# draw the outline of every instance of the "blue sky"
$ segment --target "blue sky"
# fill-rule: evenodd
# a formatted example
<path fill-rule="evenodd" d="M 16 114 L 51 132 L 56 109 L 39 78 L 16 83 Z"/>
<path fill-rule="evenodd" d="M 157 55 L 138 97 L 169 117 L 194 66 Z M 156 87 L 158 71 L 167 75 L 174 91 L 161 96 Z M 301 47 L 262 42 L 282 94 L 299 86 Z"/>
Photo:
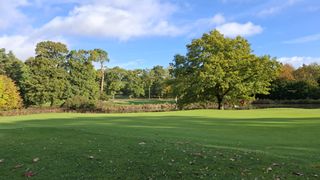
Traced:
<path fill-rule="evenodd" d="M 108 52 L 111 60 L 106 66 L 120 66 L 126 68 L 149 68 L 155 65 L 167 66 L 172 60 L 174 55 L 178 53 L 185 54 L 185 44 L 190 43 L 192 39 L 200 37 L 204 33 L 214 29 L 217 29 L 228 37 L 239 35 L 246 37 L 250 42 L 255 53 L 259 55 L 268 54 L 277 57 L 279 61 L 292 64 L 297 67 L 304 63 L 308 64 L 312 62 L 320 63 L 320 1 L 315 0 L 176 0 L 43 0 L 0 0 L 0 48 L 5 48 L 14 52 L 20 59 L 24 60 L 34 54 L 34 48 L 37 42 L 45 40 L 61 41 L 67 44 L 70 49 L 85 49 L 102 48 Z"/>

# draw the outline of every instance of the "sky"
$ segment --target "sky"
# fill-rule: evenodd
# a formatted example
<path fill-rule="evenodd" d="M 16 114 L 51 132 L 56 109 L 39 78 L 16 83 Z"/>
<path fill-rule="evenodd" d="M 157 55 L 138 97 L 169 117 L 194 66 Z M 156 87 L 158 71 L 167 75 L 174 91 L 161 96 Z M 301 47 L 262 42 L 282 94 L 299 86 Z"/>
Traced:
<path fill-rule="evenodd" d="M 22 60 L 34 55 L 34 50 L 37 43 L 46 40 L 65 42 L 69 49 L 88 49 L 101 48 L 108 52 L 110 60 L 107 66 L 111 67 L 118 66 L 129 69 L 142 68 L 150 68 L 155 65 L 168 66 L 175 54 L 186 54 L 186 46 L 194 39 L 200 37 L 204 33 L 217 29 L 227 37 L 233 37 L 240 35 L 248 39 L 255 54 L 260 55 L 266 54 L 277 58 L 280 62 L 292 64 L 296 67 L 315 62 L 320 64 L 320 0 L 315 0 L 0 0 L 0 48 L 5 48 L 13 51 L 16 56 Z"/>

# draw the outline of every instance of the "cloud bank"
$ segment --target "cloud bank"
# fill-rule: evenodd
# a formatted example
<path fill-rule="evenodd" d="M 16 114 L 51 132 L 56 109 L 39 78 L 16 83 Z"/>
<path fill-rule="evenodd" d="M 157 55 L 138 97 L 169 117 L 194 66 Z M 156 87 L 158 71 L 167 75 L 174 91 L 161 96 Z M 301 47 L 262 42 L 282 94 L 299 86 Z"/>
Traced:
<path fill-rule="evenodd" d="M 208 30 L 217 29 L 222 33 L 229 37 L 233 37 L 238 35 L 245 36 L 250 36 L 258 34 L 262 32 L 263 28 L 250 22 L 242 23 L 234 22 L 230 22 L 221 14 L 217 14 L 209 18 L 198 19 L 191 23 L 179 24 L 173 20 L 175 14 L 182 10 L 175 4 L 158 0 L 110 0 L 106 1 L 100 0 L 85 0 L 79 1 L 69 0 L 67 1 L 57 1 L 54 3 L 70 3 L 74 6 L 64 15 L 57 16 L 48 21 L 36 28 L 30 28 L 27 32 L 14 34 L 9 34 L 0 35 L 0 46 L 14 51 L 19 58 L 24 60 L 33 55 L 34 49 L 37 42 L 48 40 L 58 40 L 68 44 L 70 37 L 86 37 L 99 39 L 108 38 L 124 41 L 136 38 L 156 36 L 187 36 L 195 32 L 198 35 Z M 0 31 L 9 28 L 7 21 L 15 23 L 19 23 L 27 18 L 19 9 L 22 6 L 29 6 L 35 3 L 37 6 L 50 5 L 42 0 L 33 0 L 33 2 L 25 0 L 13 0 L 12 3 L 8 0 L 0 1 L 1 8 L 5 7 L 9 9 L 4 13 L 0 13 Z M 1 17 L 12 17 L 5 21 L 1 19 L 7 19 Z"/>

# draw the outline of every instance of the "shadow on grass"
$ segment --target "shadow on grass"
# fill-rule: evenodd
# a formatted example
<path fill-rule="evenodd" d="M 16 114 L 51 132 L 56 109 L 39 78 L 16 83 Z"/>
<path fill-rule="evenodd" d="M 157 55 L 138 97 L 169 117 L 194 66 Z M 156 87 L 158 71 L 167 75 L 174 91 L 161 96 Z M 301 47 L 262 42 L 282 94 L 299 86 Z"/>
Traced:
<path fill-rule="evenodd" d="M 306 151 L 313 152 L 320 148 L 320 143 L 317 137 L 320 136 L 320 118 L 258 118 L 242 119 L 213 118 L 197 116 L 132 116 L 128 115 L 124 116 L 120 116 L 88 117 L 76 116 L 72 118 L 52 118 L 44 119 L 15 121 L 7 123 L 0 123 L 0 130 L 22 128 L 69 128 L 87 133 L 92 133 L 115 136 L 127 136 L 153 138 L 162 138 L 174 141 L 181 140 L 189 140 L 195 143 L 204 144 L 234 148 L 259 149 L 265 151 L 270 151 L 274 150 L 280 152 L 285 152 L 289 149 L 293 152 L 299 151 L 304 152 Z M 277 147 L 288 147 L 286 148 L 275 148 Z"/>
<path fill-rule="evenodd" d="M 15 120 L 7 122 L 0 122 L 0 129 L 4 129 L 17 126 L 18 127 L 25 125 L 29 127 L 36 124 L 36 127 L 59 126 L 75 126 L 80 125 L 95 126 L 99 127 L 104 126 L 131 127 L 146 128 L 172 128 L 181 129 L 186 128 L 195 129 L 203 127 L 209 130 L 210 127 L 219 126 L 223 127 L 230 126 L 233 128 L 251 127 L 252 126 L 267 128 L 296 128 L 304 126 L 313 126 L 320 125 L 320 118 L 316 117 L 308 118 L 246 118 L 248 119 L 240 118 L 214 118 L 199 116 L 144 116 L 132 116 L 128 115 L 124 116 L 119 115 L 117 116 L 111 116 L 108 115 L 104 116 L 88 116 L 84 117 L 78 116 L 62 118 L 61 117 L 53 118 L 47 118 L 31 120 Z"/>

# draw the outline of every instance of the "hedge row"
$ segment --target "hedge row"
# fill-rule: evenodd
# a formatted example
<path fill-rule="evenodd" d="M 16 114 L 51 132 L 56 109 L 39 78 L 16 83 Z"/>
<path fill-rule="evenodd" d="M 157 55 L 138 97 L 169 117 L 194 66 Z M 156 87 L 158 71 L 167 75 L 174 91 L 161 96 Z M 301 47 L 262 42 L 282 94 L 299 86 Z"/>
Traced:
<path fill-rule="evenodd" d="M 90 113 L 125 113 L 146 112 L 159 112 L 172 111 L 176 110 L 176 105 L 172 104 L 146 104 L 144 105 L 116 105 L 101 107 L 97 106 L 99 107 L 92 108 L 92 106 L 78 109 L 72 109 L 61 107 L 63 108 L 35 108 L 19 109 L 7 111 L 0 111 L 0 116 L 11 116 L 26 115 L 30 114 L 49 113 L 56 113 L 69 112 Z"/>
<path fill-rule="evenodd" d="M 258 100 L 257 100 L 252 103 L 253 105 L 260 104 L 286 104 L 291 105 L 298 104 L 296 105 L 303 104 L 301 105 L 308 104 L 319 104 L 320 106 L 320 99 L 305 99 L 289 100 L 276 100 L 264 99 L 260 99 Z"/>
<path fill-rule="evenodd" d="M 0 111 L 0 116 L 12 116 L 25 115 L 32 114 L 49 113 L 60 113 L 65 112 L 65 109 L 61 108 L 52 108 L 47 107 L 45 108 L 32 108 L 22 109 L 18 109 L 6 111 Z"/>

